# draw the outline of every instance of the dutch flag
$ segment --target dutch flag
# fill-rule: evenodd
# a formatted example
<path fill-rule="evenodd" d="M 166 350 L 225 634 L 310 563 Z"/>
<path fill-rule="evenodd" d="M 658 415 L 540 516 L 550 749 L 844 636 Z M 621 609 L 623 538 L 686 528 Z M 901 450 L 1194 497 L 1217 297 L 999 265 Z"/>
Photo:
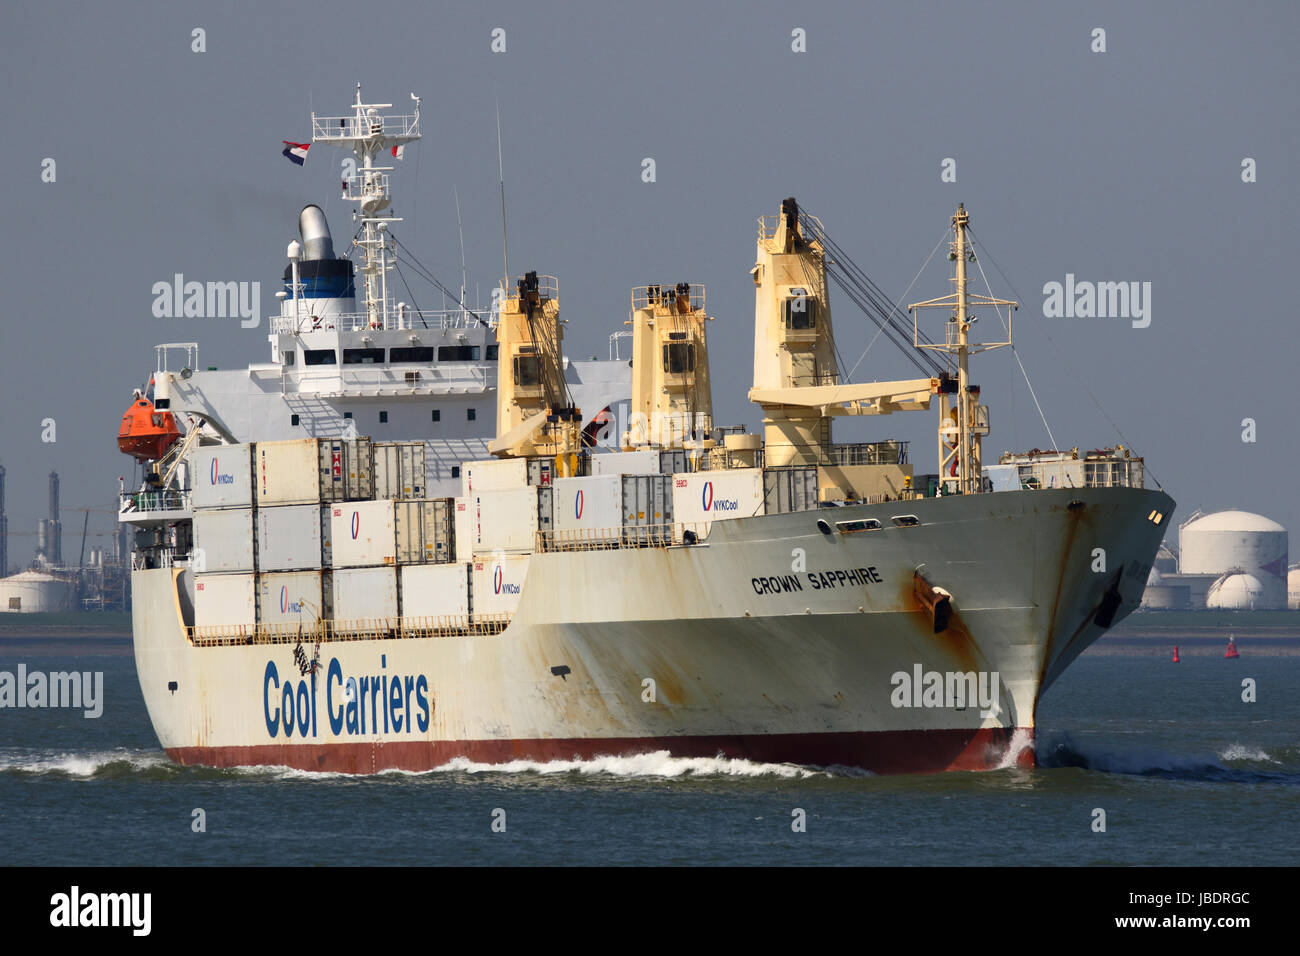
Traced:
<path fill-rule="evenodd" d="M 282 141 L 285 147 L 281 154 L 297 165 L 303 165 L 311 144 L 303 144 L 286 141 Z"/>

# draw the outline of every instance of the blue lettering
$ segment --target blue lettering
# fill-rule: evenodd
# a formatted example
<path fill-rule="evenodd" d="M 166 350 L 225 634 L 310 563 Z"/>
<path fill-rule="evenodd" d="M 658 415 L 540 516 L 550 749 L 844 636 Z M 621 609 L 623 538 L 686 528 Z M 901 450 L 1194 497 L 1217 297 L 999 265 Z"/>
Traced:
<path fill-rule="evenodd" d="M 297 711 L 299 734 L 303 737 L 307 737 L 311 724 L 311 717 L 308 684 L 304 681 L 298 684 L 297 703 Z"/>
<path fill-rule="evenodd" d="M 348 702 L 345 711 L 345 725 L 348 735 L 355 735 L 359 733 L 359 692 L 357 679 L 353 677 L 348 677 L 346 682 Z"/>
<path fill-rule="evenodd" d="M 294 726 L 294 698 L 292 682 L 286 681 L 283 686 L 282 695 L 282 701 L 283 727 L 286 739 L 292 737 Z"/>
<path fill-rule="evenodd" d="M 341 705 L 336 714 L 333 708 L 332 699 L 332 682 L 336 681 L 342 686 L 342 670 L 337 658 L 332 658 L 327 671 L 327 708 L 331 733 L 336 736 L 340 735 L 343 729 L 344 721 L 344 709 Z"/>
<path fill-rule="evenodd" d="M 264 676 L 264 716 L 269 736 L 274 739 L 278 734 L 279 714 L 278 708 L 273 716 L 271 710 L 271 697 L 267 689 L 273 681 L 278 689 L 278 672 L 273 661 L 268 660 Z"/>
<path fill-rule="evenodd" d="M 416 698 L 420 711 L 417 715 L 417 724 L 420 731 L 424 732 L 428 730 L 430 721 L 428 700 L 425 695 L 428 689 L 425 675 L 421 674 L 416 682 L 415 687 Z"/>
<path fill-rule="evenodd" d="M 395 733 L 401 733 L 403 728 L 402 705 L 402 690 L 400 678 L 395 678 L 390 685 L 390 708 L 392 715 L 392 728 Z"/>

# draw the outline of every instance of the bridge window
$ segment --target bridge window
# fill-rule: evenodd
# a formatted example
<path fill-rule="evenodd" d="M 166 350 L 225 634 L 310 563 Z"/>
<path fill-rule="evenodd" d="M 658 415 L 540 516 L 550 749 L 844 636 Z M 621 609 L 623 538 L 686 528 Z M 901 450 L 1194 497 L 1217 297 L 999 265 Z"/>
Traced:
<path fill-rule="evenodd" d="M 806 296 L 787 299 L 783 302 L 783 317 L 785 328 L 795 330 L 808 330 L 816 328 L 816 300 Z"/>
<path fill-rule="evenodd" d="M 460 478 L 460 466 L 451 466 L 451 478 Z"/>
<path fill-rule="evenodd" d="M 353 418 L 353 413 L 350 411 L 346 411 L 342 414 L 345 420 L 349 420 Z"/>
<path fill-rule="evenodd" d="M 541 366 L 540 357 L 533 355 L 519 355 L 514 358 L 514 377 L 516 386 L 526 387 L 541 385 Z"/>
<path fill-rule="evenodd" d="M 343 354 L 343 362 L 348 365 L 361 364 L 383 364 L 385 357 L 384 348 L 345 348 Z"/>
<path fill-rule="evenodd" d="M 472 421 L 476 420 L 476 409 L 470 407 L 467 411 L 467 420 Z"/>
<path fill-rule="evenodd" d="M 395 347 L 390 350 L 389 356 L 392 363 L 432 363 L 434 359 L 434 351 L 432 347 Z"/>
<path fill-rule="evenodd" d="M 486 361 L 497 361 L 499 354 L 499 345 L 497 344 L 486 345 Z"/>
<path fill-rule="evenodd" d="M 683 343 L 670 343 L 663 346 L 663 361 L 664 371 L 671 374 L 676 374 L 693 372 L 695 368 L 695 344 Z"/>
<path fill-rule="evenodd" d="M 431 422 L 440 422 L 440 409 L 433 409 L 431 412 Z"/>
<path fill-rule="evenodd" d="M 479 357 L 479 346 L 439 346 L 437 356 L 439 361 L 477 361 Z"/>
<path fill-rule="evenodd" d="M 291 426 L 298 426 L 300 423 L 300 416 L 297 414 L 291 414 Z"/>
<path fill-rule="evenodd" d="M 379 411 L 379 423 L 388 423 L 388 411 Z"/>
<path fill-rule="evenodd" d="M 335 350 L 331 349 L 308 349 L 304 351 L 304 364 L 308 366 L 337 365 L 337 358 Z"/>

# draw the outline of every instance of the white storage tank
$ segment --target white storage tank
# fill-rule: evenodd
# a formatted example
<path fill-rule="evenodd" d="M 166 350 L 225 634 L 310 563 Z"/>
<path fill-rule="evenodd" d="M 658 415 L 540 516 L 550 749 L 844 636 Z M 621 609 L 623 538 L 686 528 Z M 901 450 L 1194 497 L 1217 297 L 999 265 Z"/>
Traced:
<path fill-rule="evenodd" d="M 33 570 L 26 570 L 18 574 L 0 579 L 0 612 L 12 612 L 25 613 L 66 611 L 71 609 L 73 590 L 72 583 L 47 573 Z"/>
<path fill-rule="evenodd" d="M 1222 576 L 1211 585 L 1207 594 L 1207 608 L 1214 609 L 1253 610 L 1263 608 L 1261 602 L 1264 595 L 1264 585 L 1253 575 L 1245 573 L 1233 573 Z"/>
<path fill-rule="evenodd" d="M 1179 572 L 1183 574 L 1208 574 L 1225 575 L 1240 571 L 1258 582 L 1261 591 L 1253 606 L 1262 609 L 1278 609 L 1286 607 L 1287 590 L 1288 537 L 1284 527 L 1262 515 L 1232 510 L 1196 517 L 1181 527 L 1179 542 Z"/>

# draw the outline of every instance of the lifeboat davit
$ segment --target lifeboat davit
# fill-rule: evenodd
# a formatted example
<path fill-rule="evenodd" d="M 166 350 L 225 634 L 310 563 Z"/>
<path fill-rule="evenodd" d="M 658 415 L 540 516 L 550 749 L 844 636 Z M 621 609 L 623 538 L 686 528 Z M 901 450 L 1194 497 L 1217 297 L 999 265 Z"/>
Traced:
<path fill-rule="evenodd" d="M 158 460 L 180 436 L 174 417 L 169 411 L 158 411 L 151 400 L 138 395 L 123 416 L 118 437 L 118 446 L 122 452 L 142 461 Z"/>

